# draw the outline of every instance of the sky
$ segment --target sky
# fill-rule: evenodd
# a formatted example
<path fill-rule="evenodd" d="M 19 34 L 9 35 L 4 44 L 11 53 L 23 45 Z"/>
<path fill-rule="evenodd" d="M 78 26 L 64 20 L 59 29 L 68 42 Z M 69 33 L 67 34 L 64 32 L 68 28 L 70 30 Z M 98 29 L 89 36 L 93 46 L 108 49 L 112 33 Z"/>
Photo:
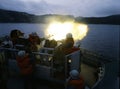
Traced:
<path fill-rule="evenodd" d="M 110 15 L 119 14 L 120 14 L 120 0 L 0 0 L 0 9 L 5 9 L 19 11 L 26 12 L 32 14 L 40 15 L 47 14 L 57 14 L 70 15 L 74 15 L 75 17 L 79 16 L 88 17 L 101 17 Z"/>

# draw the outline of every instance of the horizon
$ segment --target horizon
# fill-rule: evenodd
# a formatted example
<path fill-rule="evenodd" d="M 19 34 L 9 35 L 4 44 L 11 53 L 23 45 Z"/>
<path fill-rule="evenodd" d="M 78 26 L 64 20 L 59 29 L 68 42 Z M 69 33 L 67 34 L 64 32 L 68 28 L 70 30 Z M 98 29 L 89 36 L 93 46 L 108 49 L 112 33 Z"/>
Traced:
<path fill-rule="evenodd" d="M 93 16 L 91 17 L 87 16 L 89 17 L 85 16 L 87 17 L 83 16 L 76 16 L 68 14 L 64 15 L 65 14 L 45 14 L 37 15 L 33 13 L 31 13 L 20 11 L 13 10 L 7 9 L 1 9 L 0 7 L 0 10 L 11 11 L 20 13 L 18 12 L 23 13 L 24 13 L 32 15 L 38 16 L 51 15 L 59 15 L 63 16 L 61 15 L 66 16 L 73 16 L 75 18 L 79 17 L 88 18 L 95 18 L 93 17 L 97 18 L 102 17 L 107 17 L 116 15 L 120 15 L 120 14 L 114 14 L 103 16 Z"/>
<path fill-rule="evenodd" d="M 71 15 L 75 17 L 81 16 L 82 17 L 103 17 L 113 15 L 120 14 L 119 7 L 120 9 L 120 4 L 119 6 L 120 0 L 106 0 L 102 1 L 94 0 L 90 1 L 92 0 L 85 0 L 81 2 L 80 0 L 68 0 L 70 1 L 66 0 L 67 1 L 61 0 L 56 0 L 58 1 L 52 0 L 9 0 L 9 2 L 4 0 L 2 0 L 0 4 L 0 9 L 3 9 L 15 11 L 23 12 L 36 15 L 41 15 L 52 14 L 69 15 Z M 69 5 L 68 3 L 69 1 Z"/>

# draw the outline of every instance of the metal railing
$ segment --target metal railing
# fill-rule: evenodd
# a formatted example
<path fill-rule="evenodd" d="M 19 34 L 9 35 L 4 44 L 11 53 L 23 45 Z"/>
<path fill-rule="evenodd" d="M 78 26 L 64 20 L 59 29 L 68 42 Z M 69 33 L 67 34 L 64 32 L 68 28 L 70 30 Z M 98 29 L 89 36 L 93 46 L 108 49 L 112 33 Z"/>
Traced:
<path fill-rule="evenodd" d="M 52 48 L 43 48 L 39 51 L 37 52 L 33 52 L 29 55 L 34 55 L 32 56 L 36 61 L 36 57 L 34 56 L 39 55 L 40 56 L 40 60 L 39 61 L 43 60 L 44 61 L 45 64 L 40 63 L 35 65 L 38 67 L 39 68 L 42 68 L 39 66 L 45 66 L 48 67 L 49 71 L 50 69 L 50 75 L 53 79 L 54 75 L 54 72 L 57 71 L 54 67 L 54 59 L 53 58 L 54 54 L 54 50 L 56 49 Z M 79 50 L 77 51 L 76 51 L 70 54 L 66 55 L 65 54 L 64 66 L 65 70 L 64 68 L 65 72 L 64 70 L 65 74 L 64 72 L 65 76 L 65 80 L 68 76 L 70 75 L 68 75 L 70 70 L 75 69 L 79 71 L 80 73 L 80 60 L 81 62 L 80 55 L 80 50 Z M 2 48 L 1 46 L 0 51 L 3 51 L 5 54 L 5 59 L 7 60 L 12 59 L 16 60 L 16 56 L 18 51 L 20 51 L 18 49 L 8 48 Z M 8 57 L 8 53 L 10 53 L 11 57 Z M 49 65 L 46 65 L 47 62 L 49 62 Z M 51 58 L 50 60 L 48 59 Z M 42 59 L 46 59 L 44 60 Z M 38 66 L 36 65 L 40 65 Z"/>

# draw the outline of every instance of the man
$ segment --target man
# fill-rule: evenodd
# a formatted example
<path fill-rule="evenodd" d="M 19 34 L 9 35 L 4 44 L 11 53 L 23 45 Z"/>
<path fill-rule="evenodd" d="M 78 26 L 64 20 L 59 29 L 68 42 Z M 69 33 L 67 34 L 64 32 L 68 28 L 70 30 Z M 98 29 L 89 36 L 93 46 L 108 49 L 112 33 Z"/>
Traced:
<path fill-rule="evenodd" d="M 72 34 L 70 33 L 69 32 L 66 36 L 65 43 L 65 47 L 68 48 L 72 48 L 74 44 L 74 40 Z"/>
<path fill-rule="evenodd" d="M 33 76 L 34 67 L 34 63 L 31 59 L 30 61 L 30 57 L 28 53 L 27 54 L 24 50 L 20 50 L 22 51 L 19 51 L 17 57 L 16 56 L 17 63 L 20 69 L 20 73 L 22 77 L 24 80 L 25 85 L 25 89 L 34 89 L 35 85 L 34 87 L 34 83 L 33 79 L 34 81 Z"/>
<path fill-rule="evenodd" d="M 71 71 L 70 72 L 70 76 L 67 81 L 67 89 L 84 89 L 85 85 L 84 80 L 82 77 L 83 76 L 80 76 L 79 72 L 77 70 L 73 70 Z"/>
<path fill-rule="evenodd" d="M 80 49 L 78 47 L 74 47 L 74 41 L 73 37 L 71 33 L 68 33 L 66 36 L 66 38 L 63 44 L 62 51 L 63 49 L 63 51 L 66 55 L 78 50 Z"/>
<path fill-rule="evenodd" d="M 31 44 L 29 40 L 24 37 L 24 33 L 17 29 L 15 29 L 11 31 L 10 36 L 11 39 L 14 47 L 17 49 L 22 50 L 26 50 L 27 52 L 31 52 L 30 48 Z"/>

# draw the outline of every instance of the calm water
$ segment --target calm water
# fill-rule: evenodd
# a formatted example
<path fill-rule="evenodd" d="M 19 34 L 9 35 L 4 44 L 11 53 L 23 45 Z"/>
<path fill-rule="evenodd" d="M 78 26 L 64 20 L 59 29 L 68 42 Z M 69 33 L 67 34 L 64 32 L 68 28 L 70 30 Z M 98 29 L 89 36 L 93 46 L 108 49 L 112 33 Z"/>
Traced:
<path fill-rule="evenodd" d="M 120 25 L 100 25 L 88 24 L 88 26 L 89 30 L 87 35 L 81 42 L 81 47 L 82 47 L 91 51 L 93 51 L 100 54 L 110 58 L 113 59 L 114 59 L 118 60 L 119 58 L 119 48 L 120 44 L 119 41 L 120 29 Z M 0 23 L 0 36 L 3 36 L 10 33 L 11 30 L 17 28 L 15 29 L 20 29 L 27 35 L 32 32 L 36 32 L 41 36 L 39 37 L 44 37 L 44 30 L 46 27 L 46 25 L 44 24 L 27 24 L 23 23 L 11 24 L 12 23 L 4 24 Z"/>

